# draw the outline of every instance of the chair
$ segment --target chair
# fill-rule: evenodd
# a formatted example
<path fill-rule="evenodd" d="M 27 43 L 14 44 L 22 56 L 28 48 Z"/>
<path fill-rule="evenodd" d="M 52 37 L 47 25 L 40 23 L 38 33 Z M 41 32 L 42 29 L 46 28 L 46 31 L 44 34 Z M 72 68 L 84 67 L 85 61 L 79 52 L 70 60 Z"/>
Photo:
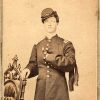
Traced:
<path fill-rule="evenodd" d="M 26 79 L 22 80 L 20 73 L 21 75 L 21 68 L 20 64 L 17 64 L 18 58 L 16 54 L 15 57 L 12 59 L 13 61 L 12 65 L 11 63 L 9 64 L 7 69 L 4 73 L 4 100 L 24 100 L 24 96 L 26 83 Z"/>

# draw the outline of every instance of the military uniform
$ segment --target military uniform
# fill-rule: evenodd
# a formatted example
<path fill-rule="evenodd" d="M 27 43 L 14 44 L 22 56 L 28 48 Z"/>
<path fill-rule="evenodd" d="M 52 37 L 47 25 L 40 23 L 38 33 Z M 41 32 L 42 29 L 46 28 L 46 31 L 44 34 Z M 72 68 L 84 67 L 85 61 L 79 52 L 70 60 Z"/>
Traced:
<path fill-rule="evenodd" d="M 28 64 L 26 68 L 29 68 L 31 72 L 29 76 L 29 78 L 33 77 L 37 75 L 38 75 L 36 86 L 36 89 L 35 96 L 34 100 L 69 100 L 69 96 L 68 91 L 67 81 L 65 77 L 65 72 L 69 72 L 69 83 L 68 81 L 69 86 L 69 90 L 72 91 L 74 90 L 73 85 L 75 81 L 77 81 L 78 72 L 75 57 L 75 50 L 72 43 L 69 41 L 65 42 L 65 40 L 57 35 L 56 35 L 49 39 L 46 37 L 37 44 L 33 46 L 33 47 L 30 59 Z M 46 54 L 47 52 L 48 56 L 46 58 Z"/>

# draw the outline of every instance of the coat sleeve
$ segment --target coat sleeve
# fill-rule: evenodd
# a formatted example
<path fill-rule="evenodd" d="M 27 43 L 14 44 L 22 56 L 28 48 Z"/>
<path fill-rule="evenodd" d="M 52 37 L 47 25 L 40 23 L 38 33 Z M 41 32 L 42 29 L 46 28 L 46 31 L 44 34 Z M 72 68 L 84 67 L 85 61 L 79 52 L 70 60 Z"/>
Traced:
<path fill-rule="evenodd" d="M 51 53 L 53 54 L 48 54 L 47 58 L 46 59 L 47 61 L 53 65 L 54 65 L 55 68 L 62 71 L 67 72 L 72 71 L 74 68 L 75 62 L 76 64 L 75 55 L 75 50 L 72 43 L 70 41 L 66 43 L 65 44 L 63 50 L 63 55 L 55 54 Z"/>
<path fill-rule="evenodd" d="M 69 90 L 72 91 L 74 90 L 74 83 L 77 87 L 78 85 L 79 77 L 78 70 L 75 58 L 75 50 L 72 43 L 70 41 L 66 43 L 65 44 L 63 50 L 63 55 L 55 54 L 51 53 L 53 54 L 48 54 L 47 59 L 46 57 L 47 62 L 53 65 L 55 69 L 65 72 L 69 72 Z"/>
<path fill-rule="evenodd" d="M 77 64 L 75 64 L 74 69 L 69 72 L 69 90 L 72 91 L 74 90 L 74 83 L 77 87 L 78 86 L 79 76 Z"/>
<path fill-rule="evenodd" d="M 26 67 L 27 68 L 30 70 L 30 74 L 28 78 L 34 77 L 34 76 L 38 75 L 38 71 L 37 62 L 37 50 L 36 45 L 34 45 L 32 51 L 29 62 Z"/>

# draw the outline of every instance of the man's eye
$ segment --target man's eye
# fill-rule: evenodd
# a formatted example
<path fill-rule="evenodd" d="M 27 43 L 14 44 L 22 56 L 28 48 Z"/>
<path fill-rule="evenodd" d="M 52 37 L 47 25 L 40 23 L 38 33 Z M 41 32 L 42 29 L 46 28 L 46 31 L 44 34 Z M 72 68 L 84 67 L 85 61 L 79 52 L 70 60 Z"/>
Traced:
<path fill-rule="evenodd" d="M 48 22 L 48 20 L 44 21 L 47 22 Z"/>
<path fill-rule="evenodd" d="M 56 22 L 52 20 L 51 20 L 51 22 Z"/>

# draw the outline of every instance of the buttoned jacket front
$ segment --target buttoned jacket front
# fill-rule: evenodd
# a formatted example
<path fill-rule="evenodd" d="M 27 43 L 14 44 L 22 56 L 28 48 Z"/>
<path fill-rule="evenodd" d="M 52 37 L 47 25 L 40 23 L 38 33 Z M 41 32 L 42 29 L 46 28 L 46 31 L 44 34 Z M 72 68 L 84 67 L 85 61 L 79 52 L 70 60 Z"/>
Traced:
<path fill-rule="evenodd" d="M 69 100 L 69 95 L 68 90 L 67 81 L 65 77 L 65 72 L 69 72 L 69 83 L 68 81 L 69 86 L 69 90 L 73 91 L 73 86 L 75 79 L 75 75 L 79 74 L 78 73 L 77 67 L 76 65 L 75 54 L 75 50 L 72 43 L 69 41 L 65 42 L 63 38 L 62 38 L 57 35 L 55 35 L 49 40 L 47 37 L 42 40 L 36 45 L 34 45 L 32 51 L 30 59 L 28 64 L 26 68 L 29 68 L 31 72 L 29 76 L 29 78 L 33 77 L 37 75 L 38 75 L 36 86 L 35 96 L 34 100 Z M 47 58 L 43 58 L 45 57 L 44 51 L 47 51 L 48 55 Z"/>

